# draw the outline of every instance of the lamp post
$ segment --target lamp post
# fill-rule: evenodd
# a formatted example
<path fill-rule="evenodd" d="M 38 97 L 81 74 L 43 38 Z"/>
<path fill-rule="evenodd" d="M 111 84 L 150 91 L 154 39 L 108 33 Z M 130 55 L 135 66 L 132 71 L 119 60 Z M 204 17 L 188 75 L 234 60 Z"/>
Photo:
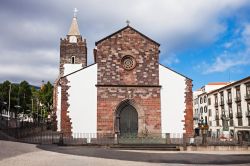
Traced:
<path fill-rule="evenodd" d="M 8 108 L 8 112 L 7 119 L 8 117 L 7 122 L 8 120 L 7 124 L 7 128 L 9 126 L 10 114 L 10 103 L 11 89 L 11 85 L 13 84 L 10 84 L 9 87 L 9 97 L 8 95 L 9 99 Z"/>
<path fill-rule="evenodd" d="M 207 123 L 207 117 L 205 117 L 205 123 L 202 116 L 200 123 L 199 124 L 199 129 L 201 130 L 202 136 L 202 145 L 207 145 L 207 136 L 209 127 Z"/>
<path fill-rule="evenodd" d="M 2 113 L 3 115 L 2 111 L 5 110 L 6 110 L 6 108 L 7 102 L 1 101 L 0 102 L 0 106 L 1 118 L 1 122 L 4 118 L 3 119 Z M 0 129 L 2 127 L 2 123 L 0 123 Z M 7 121 L 7 125 L 8 127 L 8 123 Z M 4 121 L 5 121 L 6 120 L 4 120 Z M 5 124 L 6 124 L 6 123 L 5 122 Z"/>
<path fill-rule="evenodd" d="M 18 105 L 13 106 L 16 108 L 15 119 L 16 117 L 16 126 L 17 128 L 18 119 L 19 109 L 20 111 L 21 107 L 22 106 Z"/>

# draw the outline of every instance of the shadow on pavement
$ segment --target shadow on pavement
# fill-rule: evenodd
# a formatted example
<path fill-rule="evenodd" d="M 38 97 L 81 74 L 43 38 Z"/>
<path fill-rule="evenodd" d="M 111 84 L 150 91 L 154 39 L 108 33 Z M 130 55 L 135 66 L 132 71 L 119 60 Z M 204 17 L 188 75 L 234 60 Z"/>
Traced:
<path fill-rule="evenodd" d="M 217 165 L 224 164 L 243 164 L 250 163 L 250 154 L 236 154 L 224 155 L 208 154 L 186 153 L 180 153 L 182 152 L 175 153 L 149 153 L 126 151 L 121 151 L 116 149 L 112 149 L 101 147 L 96 147 L 74 146 L 66 146 L 46 145 L 38 145 L 37 148 L 48 151 L 61 153 L 66 154 L 82 156 L 101 158 L 108 159 L 124 160 L 129 161 L 134 161 L 154 163 L 167 163 L 190 164 L 219 164 Z"/>

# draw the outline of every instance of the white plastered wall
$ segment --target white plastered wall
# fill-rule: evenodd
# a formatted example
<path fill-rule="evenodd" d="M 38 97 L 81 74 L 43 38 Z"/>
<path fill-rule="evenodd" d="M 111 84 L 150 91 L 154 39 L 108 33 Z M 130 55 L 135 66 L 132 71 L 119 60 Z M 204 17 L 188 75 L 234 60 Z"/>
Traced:
<path fill-rule="evenodd" d="M 184 120 L 185 102 L 185 98 L 186 78 L 171 70 L 161 65 L 159 65 L 159 77 L 160 85 L 162 86 L 161 91 L 161 121 L 162 133 L 179 133 L 181 134 L 185 132 L 185 130 L 183 130 L 184 126 L 184 122 L 181 122 Z"/>
<path fill-rule="evenodd" d="M 63 68 L 64 66 L 64 76 L 76 71 L 82 68 L 82 64 L 64 64 Z"/>
<path fill-rule="evenodd" d="M 97 131 L 97 89 L 95 85 L 96 85 L 97 81 L 97 65 L 95 64 L 93 65 L 88 67 L 84 69 L 72 74 L 67 76 L 67 80 L 69 81 L 68 86 L 69 86 L 68 93 L 69 94 L 68 99 L 68 103 L 70 104 L 68 110 L 68 114 L 71 120 L 72 124 L 72 133 L 96 133 Z"/>

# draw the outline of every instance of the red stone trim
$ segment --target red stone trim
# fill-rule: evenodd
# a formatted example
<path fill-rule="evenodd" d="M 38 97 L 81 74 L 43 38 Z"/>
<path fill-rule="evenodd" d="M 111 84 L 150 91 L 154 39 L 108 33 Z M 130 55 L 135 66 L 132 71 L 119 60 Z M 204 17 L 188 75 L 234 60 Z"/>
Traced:
<path fill-rule="evenodd" d="M 159 85 L 119 85 L 105 84 L 97 84 L 94 86 L 99 87 L 141 87 L 156 88 L 160 88 L 163 86 Z"/>
<path fill-rule="evenodd" d="M 69 96 L 68 92 L 69 86 L 68 87 L 69 80 L 68 82 L 67 77 L 62 77 L 60 81 L 61 85 L 61 130 L 64 134 L 66 136 L 71 136 L 72 134 L 72 123 L 70 118 L 68 114 L 69 112 L 68 107 L 69 109 L 70 104 L 68 102 L 68 96 Z"/>
<path fill-rule="evenodd" d="M 185 103 L 186 105 L 185 110 L 184 114 L 185 113 L 184 117 L 185 121 L 184 128 L 186 132 L 186 137 L 193 137 L 194 133 L 193 132 L 193 101 L 192 84 L 192 80 L 188 79 L 186 79 L 186 83 L 185 96 Z"/>

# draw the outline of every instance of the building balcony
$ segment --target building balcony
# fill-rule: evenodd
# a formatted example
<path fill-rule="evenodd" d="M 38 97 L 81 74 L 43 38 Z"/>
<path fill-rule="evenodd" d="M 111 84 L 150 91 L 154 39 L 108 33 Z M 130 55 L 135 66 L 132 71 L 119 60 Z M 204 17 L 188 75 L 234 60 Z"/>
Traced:
<path fill-rule="evenodd" d="M 245 96 L 245 100 L 250 100 L 250 94 L 246 94 Z"/>
<path fill-rule="evenodd" d="M 232 99 L 228 99 L 227 102 L 227 104 L 232 104 Z"/>
<path fill-rule="evenodd" d="M 233 113 L 229 113 L 229 118 L 232 119 L 233 119 Z"/>
<path fill-rule="evenodd" d="M 240 111 L 236 113 L 236 118 L 242 118 L 242 112 Z"/>
<path fill-rule="evenodd" d="M 235 102 L 240 102 L 241 101 L 241 97 L 239 96 L 235 98 Z"/>
<path fill-rule="evenodd" d="M 220 106 L 224 106 L 224 100 L 221 100 L 220 102 Z"/>
<path fill-rule="evenodd" d="M 218 107 L 218 102 L 215 102 L 214 106 L 217 107 Z"/>
<path fill-rule="evenodd" d="M 250 118 L 250 111 L 249 109 L 246 113 L 246 117 Z"/>

